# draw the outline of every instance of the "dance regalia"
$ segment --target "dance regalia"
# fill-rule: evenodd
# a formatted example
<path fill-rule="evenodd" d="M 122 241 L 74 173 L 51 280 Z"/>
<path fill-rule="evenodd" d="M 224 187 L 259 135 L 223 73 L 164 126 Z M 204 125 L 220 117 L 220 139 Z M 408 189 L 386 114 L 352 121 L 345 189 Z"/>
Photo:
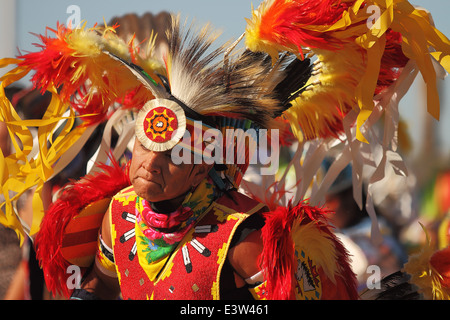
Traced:
<path fill-rule="evenodd" d="M 152 268 L 147 273 L 142 266 L 147 263 L 143 257 L 145 250 L 139 250 L 138 239 L 143 237 L 137 231 L 133 237 L 121 238 L 134 227 L 136 219 L 131 212 L 135 211 L 135 194 L 131 187 L 122 191 L 114 197 L 110 207 L 115 238 L 113 246 L 114 258 L 120 281 L 123 299 L 168 299 L 203 300 L 218 299 L 223 296 L 237 298 L 236 292 L 227 292 L 222 287 L 223 279 L 228 279 L 222 272 L 231 272 L 225 268 L 227 253 L 238 229 L 246 219 L 254 215 L 264 216 L 268 209 L 264 205 L 237 192 L 233 192 L 214 201 L 205 214 L 163 262 L 158 261 L 156 271 Z M 298 217 L 303 220 L 302 228 L 311 230 L 316 236 L 316 241 L 328 243 L 329 252 L 316 256 L 309 247 L 308 239 L 302 239 L 302 231 L 298 231 L 300 239 L 295 248 L 296 266 L 294 285 L 288 298 L 307 299 L 315 300 L 323 298 L 330 299 L 345 299 L 357 297 L 353 280 L 353 274 L 348 264 L 346 252 L 342 246 L 326 227 L 313 226 L 314 222 L 308 217 Z M 245 288 L 257 299 L 266 299 L 275 295 L 268 292 L 267 281 Z M 327 255 L 334 255 L 342 259 L 342 268 L 339 272 L 329 265 L 323 263 Z M 276 230 L 268 230 L 270 225 L 262 226 L 263 232 L 272 234 Z M 273 243 L 265 245 L 278 251 L 283 250 Z M 279 253 L 280 258 L 287 260 L 290 256 Z M 137 285 L 142 289 L 136 290 Z M 142 257 L 135 256 L 135 252 Z"/>
<path fill-rule="evenodd" d="M 253 297 L 273 299 L 357 299 L 356 283 L 346 250 L 334 235 L 318 203 L 339 172 L 351 161 L 354 165 L 355 200 L 360 202 L 363 166 L 376 167 L 370 183 L 380 182 L 387 166 L 400 174 L 406 171 L 397 150 L 398 103 L 419 71 L 427 82 L 428 111 L 438 119 L 440 109 L 435 76 L 444 69 L 449 70 L 450 41 L 433 26 L 427 11 L 413 7 L 408 1 L 266 0 L 253 12 L 246 29 L 246 47 L 242 54 L 230 54 L 240 42 L 210 50 L 217 37 L 207 28 L 197 31 L 181 27 L 179 18 L 173 17 L 167 36 L 167 49 L 162 62 L 155 57 L 154 38 L 150 39 L 146 51 L 131 40 L 127 44 L 114 32 L 117 27 L 71 28 L 59 24 L 53 36 L 40 36 L 42 50 L 11 59 L 0 59 L 0 66 L 18 65 L 0 79 L 1 119 L 21 143 L 16 145 L 16 153 L 0 159 L 3 165 L 1 187 L 6 199 L 0 223 L 16 230 L 20 237 L 36 237 L 37 252 L 50 290 L 70 296 L 68 267 L 75 264 L 84 272 L 92 267 L 96 256 L 112 274 L 117 273 L 125 298 L 151 299 L 190 298 L 213 299 L 223 297 L 221 278 L 226 276 L 226 255 L 245 222 L 260 215 L 263 222 L 260 226 L 263 247 L 259 262 L 264 278 L 251 290 Z M 135 130 L 136 137 L 147 150 L 161 152 L 180 147 L 196 155 L 204 155 L 207 149 L 215 164 L 207 180 L 216 190 L 210 204 L 197 211 L 191 206 L 176 209 L 187 216 L 181 226 L 187 233 L 175 240 L 157 230 L 159 238 L 153 239 L 155 232 L 145 227 L 145 218 L 132 191 L 126 169 L 120 166 Z M 269 147 L 297 139 L 299 143 L 291 164 L 295 170 L 294 192 L 287 185 L 287 172 L 263 180 L 263 186 L 244 177 L 256 148 L 253 142 Z M 42 186 L 68 164 L 100 125 L 104 125 L 103 139 L 83 178 L 66 186 L 44 216 Z M 22 121 L 4 94 L 4 88 L 30 72 L 35 71 L 32 80 L 35 87 L 51 93 L 52 99 L 42 120 Z M 237 140 L 246 142 L 234 149 L 232 161 L 225 163 L 219 155 L 221 146 L 195 142 L 197 128 L 202 135 L 213 132 L 225 138 L 228 129 L 238 130 Z M 25 226 L 15 213 L 15 200 L 28 189 L 35 186 L 33 204 L 34 214 L 31 226 Z M 321 185 L 317 186 L 318 167 L 328 151 L 341 143 L 341 147 Z M 100 226 L 105 214 L 111 215 L 112 253 L 101 248 Z M 374 4 L 381 11 L 378 23 L 368 24 Z M 383 115 L 384 136 L 380 139 L 374 127 Z M 197 278 L 198 265 L 208 270 L 207 277 Z M 218 225 L 217 231 L 199 235 L 209 225 Z M 28 125 L 38 128 L 36 140 L 27 129 Z M 259 135 L 266 130 L 278 129 L 281 134 Z M 381 150 L 378 163 L 372 159 L 376 150 Z M 114 129 L 119 138 L 113 146 L 111 141 Z M 240 187 L 255 201 L 236 192 Z M 368 211 L 376 226 L 376 219 L 369 204 Z M 75 119 L 82 119 L 82 125 L 76 125 Z M 183 139 L 188 132 L 193 139 Z M 33 149 L 33 140 L 40 146 Z"/>
<path fill-rule="evenodd" d="M 222 197 L 217 201 L 213 202 L 205 211 L 204 215 L 191 229 L 174 250 L 162 259 L 149 263 L 145 258 L 145 252 L 139 250 L 142 234 L 136 233 L 125 240 L 121 237 L 132 229 L 136 229 L 135 222 L 130 224 L 130 219 L 135 220 L 136 195 L 131 187 L 121 192 L 115 196 L 111 204 L 112 228 L 116 236 L 113 242 L 114 259 L 119 277 L 123 299 L 155 299 L 159 300 L 170 299 L 202 300 L 219 299 L 220 293 L 221 272 L 224 265 L 231 240 L 237 227 L 251 214 L 257 214 L 262 210 L 263 205 L 237 193 L 231 195 L 234 201 L 227 197 Z M 156 268 L 149 268 L 152 263 L 156 265 Z M 135 290 L 138 285 L 141 290 Z"/>

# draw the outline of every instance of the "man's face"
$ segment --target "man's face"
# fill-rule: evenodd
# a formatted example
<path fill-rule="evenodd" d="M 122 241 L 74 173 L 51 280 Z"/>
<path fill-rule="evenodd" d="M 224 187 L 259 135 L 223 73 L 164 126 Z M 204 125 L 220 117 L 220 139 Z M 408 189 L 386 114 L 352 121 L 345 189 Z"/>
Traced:
<path fill-rule="evenodd" d="M 209 170 L 206 165 L 182 164 L 176 165 L 172 162 L 171 155 L 171 151 L 159 152 L 151 151 L 147 149 L 136 139 L 134 144 L 133 155 L 130 167 L 130 179 L 137 195 L 151 202 L 158 202 L 160 201 L 174 199 L 184 194 L 192 188 L 198 185 L 207 175 Z"/>

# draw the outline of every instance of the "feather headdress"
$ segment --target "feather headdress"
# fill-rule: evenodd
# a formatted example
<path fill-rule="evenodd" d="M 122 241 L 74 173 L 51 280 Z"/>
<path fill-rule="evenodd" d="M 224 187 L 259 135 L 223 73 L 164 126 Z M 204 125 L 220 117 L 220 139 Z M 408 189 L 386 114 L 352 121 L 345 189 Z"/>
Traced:
<path fill-rule="evenodd" d="M 40 36 L 39 51 L 26 54 L 15 59 L 0 59 L 0 66 L 18 65 L 1 78 L 0 101 L 2 108 L 1 120 L 5 122 L 12 138 L 15 134 L 22 143 L 16 145 L 16 153 L 2 159 L 2 192 L 11 191 L 3 205 L 7 213 L 2 222 L 22 232 L 21 224 L 14 211 L 13 202 L 27 189 L 37 185 L 34 204 L 37 215 L 31 227 L 30 235 L 38 230 L 43 211 L 40 196 L 44 183 L 66 166 L 90 136 L 97 125 L 107 120 L 108 132 L 114 126 L 110 121 L 124 118 L 126 108 L 132 110 L 132 121 L 141 121 L 136 127 L 143 132 L 144 122 L 152 126 L 150 131 L 140 135 L 142 139 L 150 139 L 155 150 L 168 150 L 175 142 L 165 145 L 174 135 L 181 140 L 177 127 L 185 130 L 198 119 L 207 125 L 202 129 L 215 128 L 223 131 L 229 128 L 268 128 L 287 123 L 300 141 L 316 138 L 348 138 L 339 164 L 353 160 L 355 164 L 371 160 L 357 158 L 364 148 L 357 142 L 370 138 L 367 128 L 381 116 L 379 110 L 396 101 L 402 88 L 395 81 L 403 76 L 409 81 L 407 71 L 421 71 L 428 84 L 430 112 L 437 116 L 435 72 L 431 60 L 436 59 L 448 69 L 449 40 L 433 27 L 425 11 L 412 7 L 407 1 L 388 2 L 379 1 L 333 0 L 314 1 L 304 0 L 267 0 L 254 12 L 247 28 L 247 50 L 240 54 L 228 54 L 227 44 L 213 49 L 217 37 L 208 26 L 198 31 L 182 26 L 179 18 L 174 18 L 168 33 L 168 50 L 162 62 L 153 58 L 154 38 L 150 39 L 145 56 L 134 41 L 124 42 L 115 32 L 116 26 L 71 29 L 59 24 L 51 35 Z M 42 119 L 23 123 L 2 90 L 32 71 L 36 72 L 32 79 L 36 88 L 52 93 L 52 101 Z M 231 186 L 238 187 L 247 166 L 244 160 L 243 166 L 231 165 L 220 176 Z M 380 9 L 379 26 L 376 22 L 373 29 L 368 27 L 371 4 Z M 382 164 L 398 162 L 384 145 Z M 123 123 L 122 145 L 132 137 L 132 128 Z M 38 127 L 38 153 L 31 133 L 27 130 L 26 125 Z M 318 142 L 317 154 L 323 156 L 333 142 Z M 396 139 L 392 129 L 385 138 L 387 144 Z M 102 143 L 101 153 L 107 154 L 109 143 Z M 114 149 L 116 159 L 124 151 L 123 147 Z M 424 30 L 426 37 L 419 37 L 418 27 Z M 82 125 L 75 126 L 75 118 L 83 119 Z M 285 122 L 273 120 L 281 115 Z M 142 119 L 136 113 L 144 109 Z M 243 153 L 246 160 L 252 154 Z M 430 54 L 429 47 L 436 49 Z M 396 126 L 394 118 L 390 124 Z M 352 126 L 356 122 L 356 132 Z"/>

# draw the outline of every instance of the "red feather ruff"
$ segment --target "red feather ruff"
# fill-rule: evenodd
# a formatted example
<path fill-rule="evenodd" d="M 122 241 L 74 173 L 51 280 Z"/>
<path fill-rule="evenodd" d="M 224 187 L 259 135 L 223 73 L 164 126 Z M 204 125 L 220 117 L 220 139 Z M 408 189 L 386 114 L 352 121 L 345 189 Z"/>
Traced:
<path fill-rule="evenodd" d="M 57 292 L 69 298 L 71 291 L 67 286 L 66 282 L 70 274 L 67 274 L 67 267 L 71 264 L 61 255 L 61 249 L 64 232 L 67 225 L 84 207 L 96 201 L 115 195 L 117 192 L 131 184 L 126 170 L 114 161 L 112 166 L 105 165 L 101 165 L 102 172 L 87 176 L 76 182 L 71 183 L 64 188 L 61 195 L 58 200 L 53 203 L 42 221 L 40 230 L 35 240 L 37 257 L 43 270 L 47 287 L 55 296 Z"/>
<path fill-rule="evenodd" d="M 345 248 L 342 244 L 331 231 L 324 215 L 329 212 L 326 210 L 301 203 L 294 207 L 279 207 L 272 211 L 265 214 L 266 223 L 262 231 L 262 237 L 264 242 L 264 246 L 260 258 L 261 267 L 266 271 L 267 289 L 269 295 L 268 300 L 288 300 L 295 299 L 294 289 L 296 280 L 295 275 L 297 267 L 295 257 L 294 243 L 292 237 L 292 229 L 296 220 L 300 220 L 301 224 L 316 223 L 318 227 L 328 237 L 333 240 L 336 251 L 337 263 L 340 274 L 335 276 L 340 279 L 336 285 L 340 287 L 334 290 L 340 292 L 341 297 L 352 299 L 358 299 L 356 279 L 354 274 L 350 266 L 348 254 Z M 323 296 L 328 295 L 324 291 Z"/>

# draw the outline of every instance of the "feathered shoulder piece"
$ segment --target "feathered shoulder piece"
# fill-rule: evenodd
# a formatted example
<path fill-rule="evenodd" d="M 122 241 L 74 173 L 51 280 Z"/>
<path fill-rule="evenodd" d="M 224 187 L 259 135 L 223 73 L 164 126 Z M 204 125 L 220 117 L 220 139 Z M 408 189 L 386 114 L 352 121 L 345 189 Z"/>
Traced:
<path fill-rule="evenodd" d="M 261 256 L 261 265 L 265 273 L 269 295 L 269 299 L 283 300 L 288 299 L 312 300 L 325 299 L 358 299 L 356 287 L 356 277 L 351 268 L 348 253 L 338 238 L 333 234 L 332 230 L 325 217 L 326 211 L 320 208 L 310 206 L 304 201 L 295 206 L 281 206 L 265 214 L 266 223 L 262 230 L 262 235 L 264 246 Z"/>
<path fill-rule="evenodd" d="M 191 109 L 204 116 L 221 116 L 249 120 L 264 129 L 273 126 L 273 119 L 285 109 L 281 103 L 273 90 L 283 78 L 281 72 L 282 66 L 274 67 L 268 62 L 265 56 L 246 52 L 240 54 L 228 55 L 227 50 L 231 44 L 227 43 L 217 46 L 218 33 L 213 31 L 208 24 L 199 30 L 195 30 L 193 26 L 187 27 L 186 22 L 182 24 L 179 17 L 173 17 L 172 27 L 168 32 L 169 45 L 168 52 L 164 60 L 167 74 L 167 91 Z"/>

